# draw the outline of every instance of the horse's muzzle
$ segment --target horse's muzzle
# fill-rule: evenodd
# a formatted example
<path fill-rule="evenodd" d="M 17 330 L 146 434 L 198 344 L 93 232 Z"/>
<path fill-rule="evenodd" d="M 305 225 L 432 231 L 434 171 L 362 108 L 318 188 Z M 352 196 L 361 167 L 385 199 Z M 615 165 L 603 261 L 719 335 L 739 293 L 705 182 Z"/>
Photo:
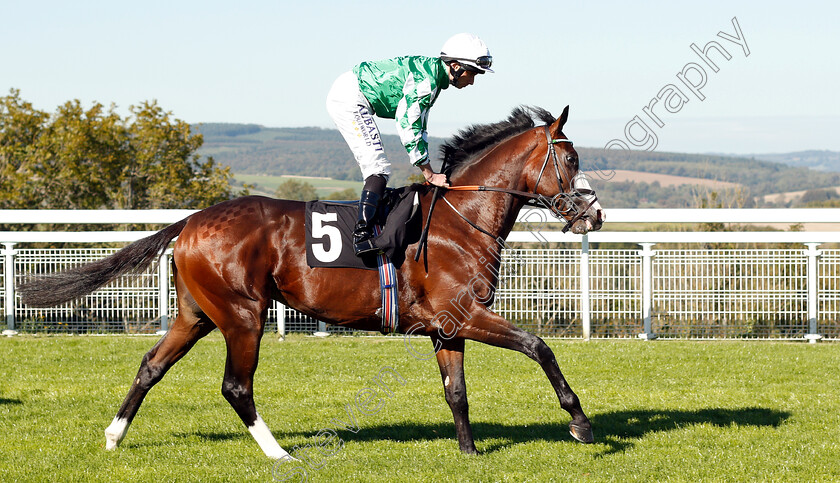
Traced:
<path fill-rule="evenodd" d="M 605 220 L 605 212 L 598 206 L 592 205 L 584 216 L 577 220 L 572 226 L 571 231 L 575 234 L 585 234 L 591 231 L 596 231 L 601 228 Z"/>

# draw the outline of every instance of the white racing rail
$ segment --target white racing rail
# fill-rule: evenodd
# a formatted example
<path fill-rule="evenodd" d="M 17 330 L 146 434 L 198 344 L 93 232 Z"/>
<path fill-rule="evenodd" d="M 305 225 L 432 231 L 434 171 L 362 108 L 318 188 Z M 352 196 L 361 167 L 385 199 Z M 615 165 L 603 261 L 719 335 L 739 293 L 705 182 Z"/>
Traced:
<path fill-rule="evenodd" d="M 520 214 L 518 221 L 528 223 L 527 228 L 512 232 L 506 241 L 529 244 L 566 243 L 579 247 L 579 268 L 576 275 L 579 281 L 579 298 L 578 307 L 581 324 L 581 337 L 589 339 L 593 331 L 590 248 L 590 243 L 630 243 L 639 245 L 641 287 L 638 296 L 641 300 L 640 317 L 643 323 L 639 336 L 643 338 L 655 338 L 654 315 L 653 261 L 657 253 L 654 247 L 672 243 L 691 244 L 726 243 L 779 243 L 804 245 L 800 251 L 804 258 L 808 329 L 805 338 L 812 342 L 819 340 L 817 321 L 820 304 L 827 305 L 818 292 L 819 260 L 824 251 L 817 249 L 821 244 L 840 243 L 840 231 L 763 231 L 717 232 L 610 231 L 611 225 L 681 223 L 718 223 L 787 226 L 802 223 L 810 229 L 815 225 L 840 224 L 840 209 L 606 209 L 607 221 L 601 231 L 580 235 L 560 232 L 561 225 L 545 210 L 525 207 Z M 14 292 L 15 258 L 19 244 L 42 242 L 96 243 L 129 242 L 151 235 L 155 231 L 88 231 L 84 232 L 48 231 L 0 231 L 3 262 L 3 306 L 8 327 L 14 327 L 16 301 Z M 88 224 L 168 224 L 176 222 L 192 214 L 196 210 L 0 210 L 0 225 Z M 168 316 L 167 302 L 170 297 L 168 284 L 160 282 L 160 318 L 164 329 Z M 168 262 L 160 264 L 159 281 L 168 280 Z M 595 301 L 603 297 L 595 293 Z"/>

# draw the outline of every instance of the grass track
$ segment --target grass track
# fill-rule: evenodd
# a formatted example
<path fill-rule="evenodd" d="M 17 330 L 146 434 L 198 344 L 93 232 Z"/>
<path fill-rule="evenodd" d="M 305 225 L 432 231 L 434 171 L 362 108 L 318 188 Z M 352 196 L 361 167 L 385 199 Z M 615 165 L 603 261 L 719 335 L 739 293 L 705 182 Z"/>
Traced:
<path fill-rule="evenodd" d="M 840 472 L 840 345 L 769 342 L 595 341 L 549 341 L 561 367 L 595 426 L 596 445 L 574 443 L 566 430 L 568 422 L 539 366 L 520 354 L 468 342 L 466 368 L 472 421 L 480 456 L 460 455 L 449 410 L 444 401 L 436 362 L 412 359 L 400 341 L 371 338 L 314 339 L 295 335 L 280 343 L 271 335 L 263 340 L 261 362 L 255 383 L 257 407 L 284 448 L 309 455 L 310 467 L 289 463 L 278 468 L 277 476 L 304 467 L 313 481 L 839 481 Z M 224 342 L 216 332 L 199 343 L 151 392 L 118 451 L 105 452 L 103 432 L 120 404 L 143 354 L 155 343 L 153 337 L 20 337 L 0 339 L 0 481 L 272 481 L 272 463 L 267 460 L 219 392 L 224 361 Z M 405 377 L 406 385 L 392 384 L 393 396 L 376 393 L 381 406 L 374 415 L 357 414 L 358 433 L 337 429 L 344 446 L 328 457 L 299 448 L 317 444 L 319 430 L 336 427 L 332 419 L 344 418 L 363 388 L 376 388 L 373 378 L 388 364 Z"/>

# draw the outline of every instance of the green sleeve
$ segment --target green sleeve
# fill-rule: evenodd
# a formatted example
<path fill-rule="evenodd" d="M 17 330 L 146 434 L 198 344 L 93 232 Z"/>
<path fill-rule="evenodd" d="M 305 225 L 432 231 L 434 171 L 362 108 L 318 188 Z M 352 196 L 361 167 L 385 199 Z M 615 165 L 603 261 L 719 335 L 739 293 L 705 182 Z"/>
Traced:
<path fill-rule="evenodd" d="M 429 111 L 442 88 L 448 87 L 448 79 L 438 59 L 418 58 L 411 65 L 403 87 L 403 96 L 397 106 L 395 117 L 399 136 L 409 156 L 410 161 L 417 167 L 429 163 L 427 128 Z"/>

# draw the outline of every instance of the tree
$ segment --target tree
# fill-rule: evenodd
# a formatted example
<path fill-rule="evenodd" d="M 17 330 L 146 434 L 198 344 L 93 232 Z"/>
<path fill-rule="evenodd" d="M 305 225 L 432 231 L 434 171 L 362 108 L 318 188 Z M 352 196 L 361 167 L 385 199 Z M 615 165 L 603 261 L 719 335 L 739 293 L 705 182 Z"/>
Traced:
<path fill-rule="evenodd" d="M 212 158 L 202 159 L 196 152 L 204 141 L 200 134 L 192 134 L 188 123 L 175 119 L 154 102 L 130 107 L 131 115 L 123 120 L 113 105 L 107 110 L 98 102 L 86 111 L 78 100 L 68 101 L 52 115 L 38 110 L 20 98 L 19 91 L 13 90 L 0 101 L 0 208 L 95 209 L 203 208 L 233 197 L 230 168 L 218 166 Z"/>
<path fill-rule="evenodd" d="M 35 145 L 45 123 L 49 117 L 46 113 L 35 110 L 31 104 L 23 101 L 18 97 L 18 92 L 13 90 L 11 95 L 0 99 L 0 206 L 5 208 L 14 207 L 19 188 L 24 188 L 27 183 L 26 169 L 28 164 L 27 159 L 32 157 Z"/>
<path fill-rule="evenodd" d="M 414 173 L 408 176 L 407 176 L 406 180 L 408 184 L 412 184 L 417 183 L 422 184 L 426 182 L 426 180 L 423 174 L 418 173 Z"/>
<path fill-rule="evenodd" d="M 306 201 L 319 200 L 315 187 L 310 183 L 294 179 L 290 179 L 279 184 L 275 194 L 278 198 L 291 200 Z"/>
<path fill-rule="evenodd" d="M 832 188 L 828 189 L 815 189 L 807 190 L 802 196 L 798 204 L 803 205 L 809 205 L 813 204 L 817 207 L 821 203 L 840 198 L 836 190 Z"/>

